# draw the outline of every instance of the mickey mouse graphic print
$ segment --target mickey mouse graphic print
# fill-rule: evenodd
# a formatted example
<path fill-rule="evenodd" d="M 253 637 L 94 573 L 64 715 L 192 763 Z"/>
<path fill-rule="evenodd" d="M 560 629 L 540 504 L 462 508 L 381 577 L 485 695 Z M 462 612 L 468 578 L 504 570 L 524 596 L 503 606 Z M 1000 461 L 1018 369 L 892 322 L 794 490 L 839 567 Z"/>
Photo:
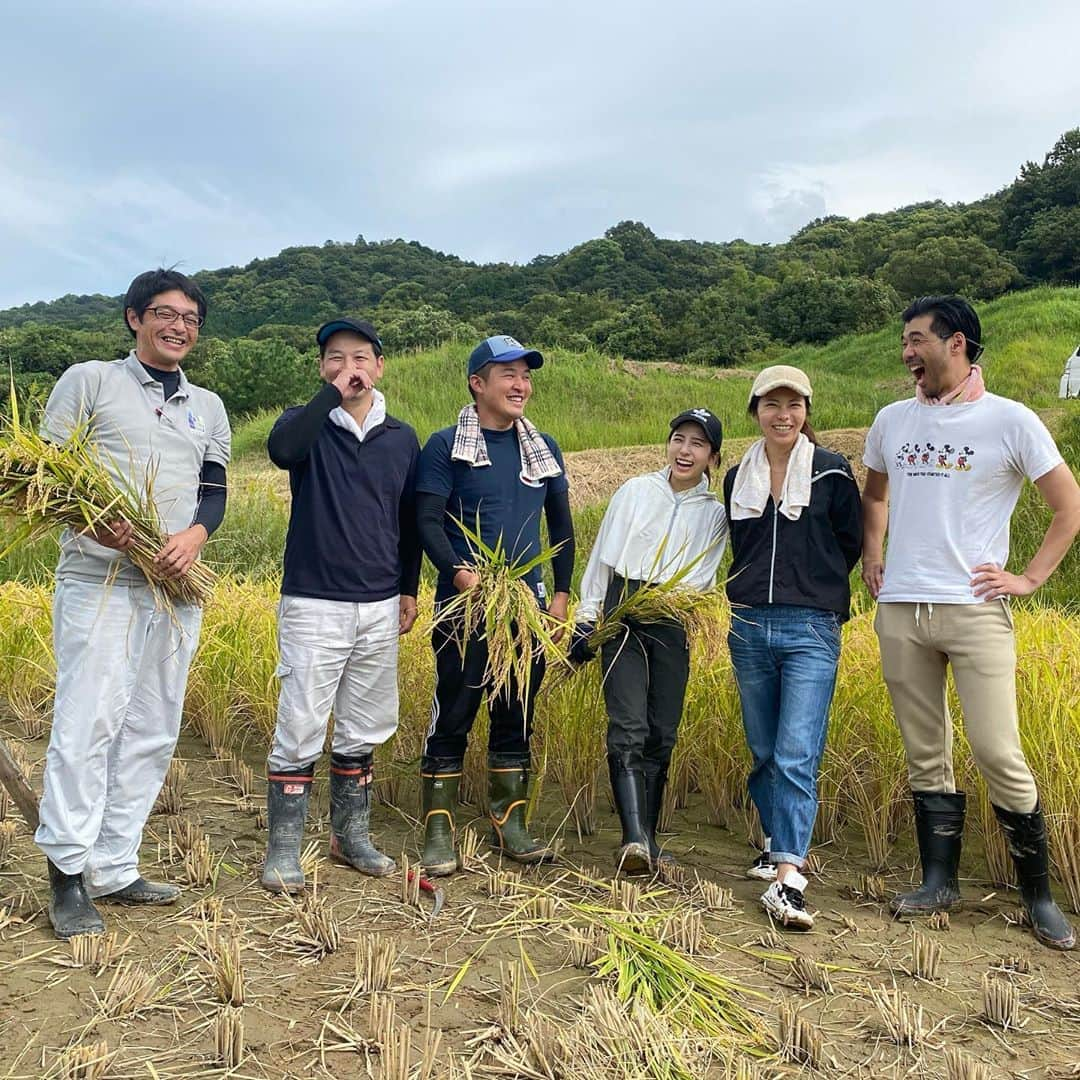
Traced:
<path fill-rule="evenodd" d="M 974 401 L 941 407 L 922 404 L 911 398 L 881 409 L 868 433 L 863 458 L 866 467 L 889 476 L 888 553 L 880 602 L 979 603 L 970 585 L 972 568 L 985 562 L 1005 566 L 1009 550 L 1009 523 L 1025 479 L 1036 480 L 1064 461 L 1045 425 L 1033 411 L 1017 402 L 989 393 Z"/>

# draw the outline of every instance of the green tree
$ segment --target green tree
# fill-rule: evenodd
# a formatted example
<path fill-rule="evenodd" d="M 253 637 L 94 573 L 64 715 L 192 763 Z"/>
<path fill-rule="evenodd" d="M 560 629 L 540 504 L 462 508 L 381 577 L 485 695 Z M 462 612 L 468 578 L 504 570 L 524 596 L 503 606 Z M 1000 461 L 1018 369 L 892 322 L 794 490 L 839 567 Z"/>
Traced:
<path fill-rule="evenodd" d="M 913 250 L 896 252 L 877 273 L 877 277 L 891 286 L 899 296 L 905 298 L 933 294 L 957 293 L 976 299 L 990 299 L 1003 293 L 1020 282 L 1021 278 L 1016 266 L 976 237 L 959 238 L 946 236 L 924 240 Z"/>

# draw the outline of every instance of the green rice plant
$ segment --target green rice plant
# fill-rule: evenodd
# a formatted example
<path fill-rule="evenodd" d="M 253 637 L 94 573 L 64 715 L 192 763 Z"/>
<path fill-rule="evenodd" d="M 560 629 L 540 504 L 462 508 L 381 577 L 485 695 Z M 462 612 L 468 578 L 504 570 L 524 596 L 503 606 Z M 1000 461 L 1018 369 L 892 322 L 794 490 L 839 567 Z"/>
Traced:
<path fill-rule="evenodd" d="M 166 541 L 153 501 L 153 473 L 147 475 L 144 489 L 130 482 L 118 482 L 84 429 L 77 430 L 62 444 L 51 443 L 20 425 L 18 406 L 12 384 L 10 422 L 0 449 L 0 513 L 18 522 L 13 538 L 0 557 L 15 547 L 66 526 L 77 532 L 92 531 L 122 518 L 132 525 L 133 544 L 125 553 L 146 578 L 158 602 L 167 608 L 174 602 L 204 604 L 213 589 L 215 574 L 199 561 L 179 577 L 164 577 L 153 560 Z"/>
<path fill-rule="evenodd" d="M 514 695 L 523 705 L 531 698 L 533 661 L 538 655 L 553 656 L 557 653 L 556 636 L 561 627 L 540 608 L 526 579 L 533 570 L 549 562 L 558 549 L 558 545 L 544 548 L 533 558 L 521 562 L 512 560 L 500 534 L 494 546 L 487 545 L 480 536 L 479 521 L 475 531 L 454 518 L 469 544 L 471 555 L 469 568 L 478 578 L 477 583 L 448 600 L 436 614 L 436 624 L 444 627 L 457 645 L 463 659 L 468 641 L 478 637 L 485 642 L 487 655 L 485 684 L 491 697 Z"/>
<path fill-rule="evenodd" d="M 744 1005 L 740 999 L 753 993 L 729 979 L 704 968 L 690 958 L 660 941 L 642 925 L 607 916 L 600 919 L 608 934 L 607 951 L 596 966 L 597 976 L 611 976 L 618 999 L 623 1002 L 640 1001 L 654 1014 L 663 1015 L 680 1026 L 725 1044 L 737 1039 L 743 1050 L 765 1054 L 771 1047 L 771 1041 L 759 1016 Z"/>

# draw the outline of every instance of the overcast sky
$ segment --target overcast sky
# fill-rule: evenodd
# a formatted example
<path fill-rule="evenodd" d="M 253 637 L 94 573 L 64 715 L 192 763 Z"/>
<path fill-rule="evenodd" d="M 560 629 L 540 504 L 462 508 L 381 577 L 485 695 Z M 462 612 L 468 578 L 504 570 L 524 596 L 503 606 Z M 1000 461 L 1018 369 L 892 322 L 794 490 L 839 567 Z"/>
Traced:
<path fill-rule="evenodd" d="M 475 260 L 520 261 L 565 250 L 623 219 L 641 220 L 664 237 L 780 242 L 807 221 L 828 212 L 856 216 L 926 199 L 969 200 L 1009 184 L 1023 161 L 1042 157 L 1062 132 L 1080 124 L 1080 3 L 1048 0 L 868 4 L 863 0 L 767 0 L 763 3 L 610 0 L 463 2 L 459 0 L 188 0 L 166 5 L 146 0 L 11 0 L 0 13 L 0 307 L 72 293 L 121 293 L 132 276 L 151 265 L 179 263 L 186 271 L 240 264 L 291 245 L 400 236 Z"/>

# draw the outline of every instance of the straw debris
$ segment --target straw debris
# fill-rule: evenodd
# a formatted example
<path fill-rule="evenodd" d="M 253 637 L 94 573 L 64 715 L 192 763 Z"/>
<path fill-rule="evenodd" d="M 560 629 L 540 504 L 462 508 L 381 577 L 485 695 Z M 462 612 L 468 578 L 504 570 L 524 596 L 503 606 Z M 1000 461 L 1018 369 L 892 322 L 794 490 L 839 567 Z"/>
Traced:
<path fill-rule="evenodd" d="M 172 816 L 178 816 L 184 811 L 184 796 L 187 788 L 188 776 L 187 768 L 184 762 L 179 759 L 174 758 L 169 767 L 165 780 L 157 798 L 154 808 L 154 813 L 162 813 Z"/>
<path fill-rule="evenodd" d="M 887 1031 L 891 1040 L 897 1044 L 912 1048 L 921 1043 L 927 1033 L 923 1007 L 910 1001 L 895 987 L 888 989 L 877 987 L 870 987 L 870 996 Z"/>
<path fill-rule="evenodd" d="M 97 1003 L 103 1016 L 111 1019 L 139 1014 L 159 1006 L 168 991 L 159 984 L 156 974 L 130 961 L 124 961 L 117 968 L 103 996 Z"/>
<path fill-rule="evenodd" d="M 118 934 L 114 931 L 99 935 L 84 934 L 72 936 L 69 940 L 72 966 L 80 968 L 93 968 L 98 976 L 128 950 L 133 938 L 128 936 L 122 945 L 118 943 Z"/>
<path fill-rule="evenodd" d="M 942 953 L 941 945 L 916 929 L 912 930 L 911 953 L 912 973 L 915 977 L 932 981 L 938 977 Z"/>
<path fill-rule="evenodd" d="M 698 878 L 696 884 L 696 892 L 705 910 L 712 913 L 719 913 L 734 910 L 736 906 L 733 891 L 707 879 Z"/>
<path fill-rule="evenodd" d="M 237 1067 L 242 1063 L 244 1056 L 244 1038 L 243 1009 L 226 1005 L 218 1011 L 214 1021 L 214 1037 L 216 1058 L 227 1068 L 232 1069 Z"/>
<path fill-rule="evenodd" d="M 800 953 L 795 959 L 792 965 L 792 973 L 800 986 L 805 991 L 813 989 L 828 994 L 834 993 L 828 969 L 808 957 Z"/>
<path fill-rule="evenodd" d="M 983 973 L 983 1015 L 989 1023 L 1006 1030 L 1014 1030 L 1023 1026 L 1020 1016 L 1020 1000 L 1017 986 L 1006 980 L 995 978 L 989 973 Z"/>
<path fill-rule="evenodd" d="M 958 1048 L 947 1048 L 944 1055 L 946 1080 L 993 1080 L 993 1074 L 990 1067 L 982 1063 L 978 1062 Z"/>
<path fill-rule="evenodd" d="M 61 1080 L 100 1080 L 107 1076 L 112 1059 L 114 1055 L 110 1054 L 107 1041 L 103 1040 L 93 1043 L 75 1045 L 64 1050 L 58 1057 L 55 1063 L 55 1072 L 51 1073 Z"/>
<path fill-rule="evenodd" d="M 18 829 L 17 823 L 13 820 L 0 820 L 0 869 L 5 868 L 11 856 Z"/>
<path fill-rule="evenodd" d="M 781 1004 L 778 1016 L 778 1039 L 780 1056 L 785 1060 L 797 1065 L 804 1065 L 814 1068 L 820 1067 L 824 1060 L 822 1033 L 818 1027 L 804 1018 L 795 1006 L 786 1002 Z"/>

